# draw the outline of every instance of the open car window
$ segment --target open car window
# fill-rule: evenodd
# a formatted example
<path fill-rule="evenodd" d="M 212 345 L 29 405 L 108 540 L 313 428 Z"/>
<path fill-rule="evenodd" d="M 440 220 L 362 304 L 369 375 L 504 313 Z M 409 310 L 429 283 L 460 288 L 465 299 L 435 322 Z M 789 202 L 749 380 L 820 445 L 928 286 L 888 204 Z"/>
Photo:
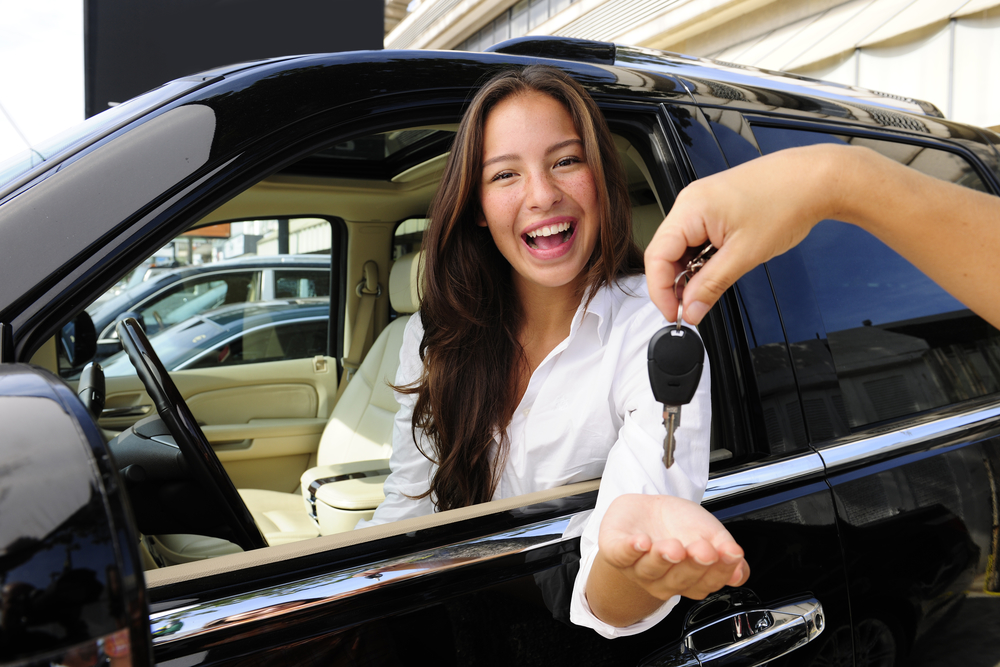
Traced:
<path fill-rule="evenodd" d="M 444 166 L 456 126 L 439 124 L 359 136 L 317 151 L 251 185 L 213 211 L 172 244 L 169 252 L 206 259 L 219 257 L 219 267 L 237 261 L 287 259 L 283 262 L 220 275 L 205 274 L 181 280 L 135 306 L 134 311 L 160 328 L 149 337 L 237 489 L 280 495 L 302 511 L 303 519 L 320 522 L 316 508 L 331 494 L 325 490 L 307 517 L 309 498 L 303 497 L 303 474 L 331 457 L 325 452 L 340 440 L 363 440 L 367 455 L 356 454 L 353 474 L 385 471 L 391 445 L 391 412 L 377 400 L 379 419 L 358 418 L 374 411 L 358 403 L 347 388 L 337 409 L 338 364 L 362 318 L 361 283 L 366 263 L 376 264 L 379 288 L 386 292 L 393 264 L 419 251 L 428 208 Z M 652 176 L 659 168 L 642 132 L 632 123 L 614 136 L 628 180 L 637 240 L 644 246 L 663 217 L 670 195 Z M 222 541 L 205 534 L 199 544 L 142 528 L 147 568 L 155 570 L 210 560 L 233 550 Z M 109 403 L 116 409 L 140 389 L 127 358 L 120 354 L 108 363 Z M 380 332 L 398 315 L 386 298 L 376 299 L 363 345 L 386 359 L 398 358 L 398 348 L 387 352 L 374 344 Z M 361 379 L 372 393 L 385 395 L 393 376 L 384 374 Z M 359 511 L 355 500 L 339 533 L 371 514 L 377 502 Z M 376 538 L 386 531 L 366 530 L 342 542 Z M 126 425 L 117 417 L 102 426 L 120 432 Z M 324 539 L 308 549 L 330 549 L 339 542 Z M 337 455 L 337 465 L 352 465 L 352 455 Z M 325 269 L 306 264 L 312 258 L 329 262 Z M 210 240 L 195 237 L 199 229 L 212 231 Z M 157 277 L 149 268 L 137 286 Z M 124 279 L 118 290 L 136 289 Z M 331 237 L 343 244 L 335 253 Z M 648 133 L 657 132 L 651 120 Z"/>

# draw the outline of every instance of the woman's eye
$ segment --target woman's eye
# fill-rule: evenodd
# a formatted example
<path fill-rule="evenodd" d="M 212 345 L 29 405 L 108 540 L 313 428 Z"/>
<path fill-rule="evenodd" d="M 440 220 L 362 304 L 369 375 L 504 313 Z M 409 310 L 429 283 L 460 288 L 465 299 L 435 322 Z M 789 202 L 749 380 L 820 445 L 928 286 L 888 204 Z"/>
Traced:
<path fill-rule="evenodd" d="M 513 176 L 513 172 L 506 171 L 505 172 L 501 172 L 495 175 L 491 180 L 491 182 L 508 179 Z"/>
<path fill-rule="evenodd" d="M 583 161 L 578 157 L 574 156 L 568 156 L 570 157 L 565 157 L 557 161 L 556 166 L 571 166 L 571 165 L 580 163 Z"/>

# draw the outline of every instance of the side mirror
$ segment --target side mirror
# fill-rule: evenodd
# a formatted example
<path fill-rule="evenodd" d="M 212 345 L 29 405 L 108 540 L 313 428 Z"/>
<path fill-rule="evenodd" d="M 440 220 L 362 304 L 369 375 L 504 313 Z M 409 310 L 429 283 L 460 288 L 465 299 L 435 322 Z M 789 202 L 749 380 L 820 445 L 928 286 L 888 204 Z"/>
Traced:
<path fill-rule="evenodd" d="M 93 359 L 97 350 L 97 337 L 95 327 L 90 316 L 86 311 L 83 311 L 63 327 L 57 339 L 61 350 L 70 366 L 75 368 Z"/>

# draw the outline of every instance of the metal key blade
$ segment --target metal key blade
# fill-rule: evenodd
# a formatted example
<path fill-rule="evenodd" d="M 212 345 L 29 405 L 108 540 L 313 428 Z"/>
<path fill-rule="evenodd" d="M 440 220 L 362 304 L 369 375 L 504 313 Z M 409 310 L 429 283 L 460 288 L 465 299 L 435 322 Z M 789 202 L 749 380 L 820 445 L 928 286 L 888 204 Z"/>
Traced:
<path fill-rule="evenodd" d="M 676 443 L 675 436 L 675 431 L 680 425 L 680 406 L 670 405 L 664 405 L 663 422 L 666 429 L 666 433 L 663 446 L 664 449 L 663 462 L 666 468 L 670 468 L 674 462 L 674 455 Z"/>

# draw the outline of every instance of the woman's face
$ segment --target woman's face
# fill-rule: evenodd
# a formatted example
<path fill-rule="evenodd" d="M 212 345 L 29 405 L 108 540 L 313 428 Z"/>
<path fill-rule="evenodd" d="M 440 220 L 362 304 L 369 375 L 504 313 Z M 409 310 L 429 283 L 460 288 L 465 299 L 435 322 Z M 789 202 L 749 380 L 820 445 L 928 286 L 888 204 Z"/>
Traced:
<path fill-rule="evenodd" d="M 487 117 L 484 130 L 483 163 L 480 191 L 482 218 L 478 223 L 488 227 L 498 248 L 514 269 L 516 281 L 542 287 L 576 286 L 594 249 L 599 231 L 598 206 L 595 184 L 582 141 L 567 110 L 560 102 L 543 93 L 532 92 L 508 98 L 497 105 Z"/>

